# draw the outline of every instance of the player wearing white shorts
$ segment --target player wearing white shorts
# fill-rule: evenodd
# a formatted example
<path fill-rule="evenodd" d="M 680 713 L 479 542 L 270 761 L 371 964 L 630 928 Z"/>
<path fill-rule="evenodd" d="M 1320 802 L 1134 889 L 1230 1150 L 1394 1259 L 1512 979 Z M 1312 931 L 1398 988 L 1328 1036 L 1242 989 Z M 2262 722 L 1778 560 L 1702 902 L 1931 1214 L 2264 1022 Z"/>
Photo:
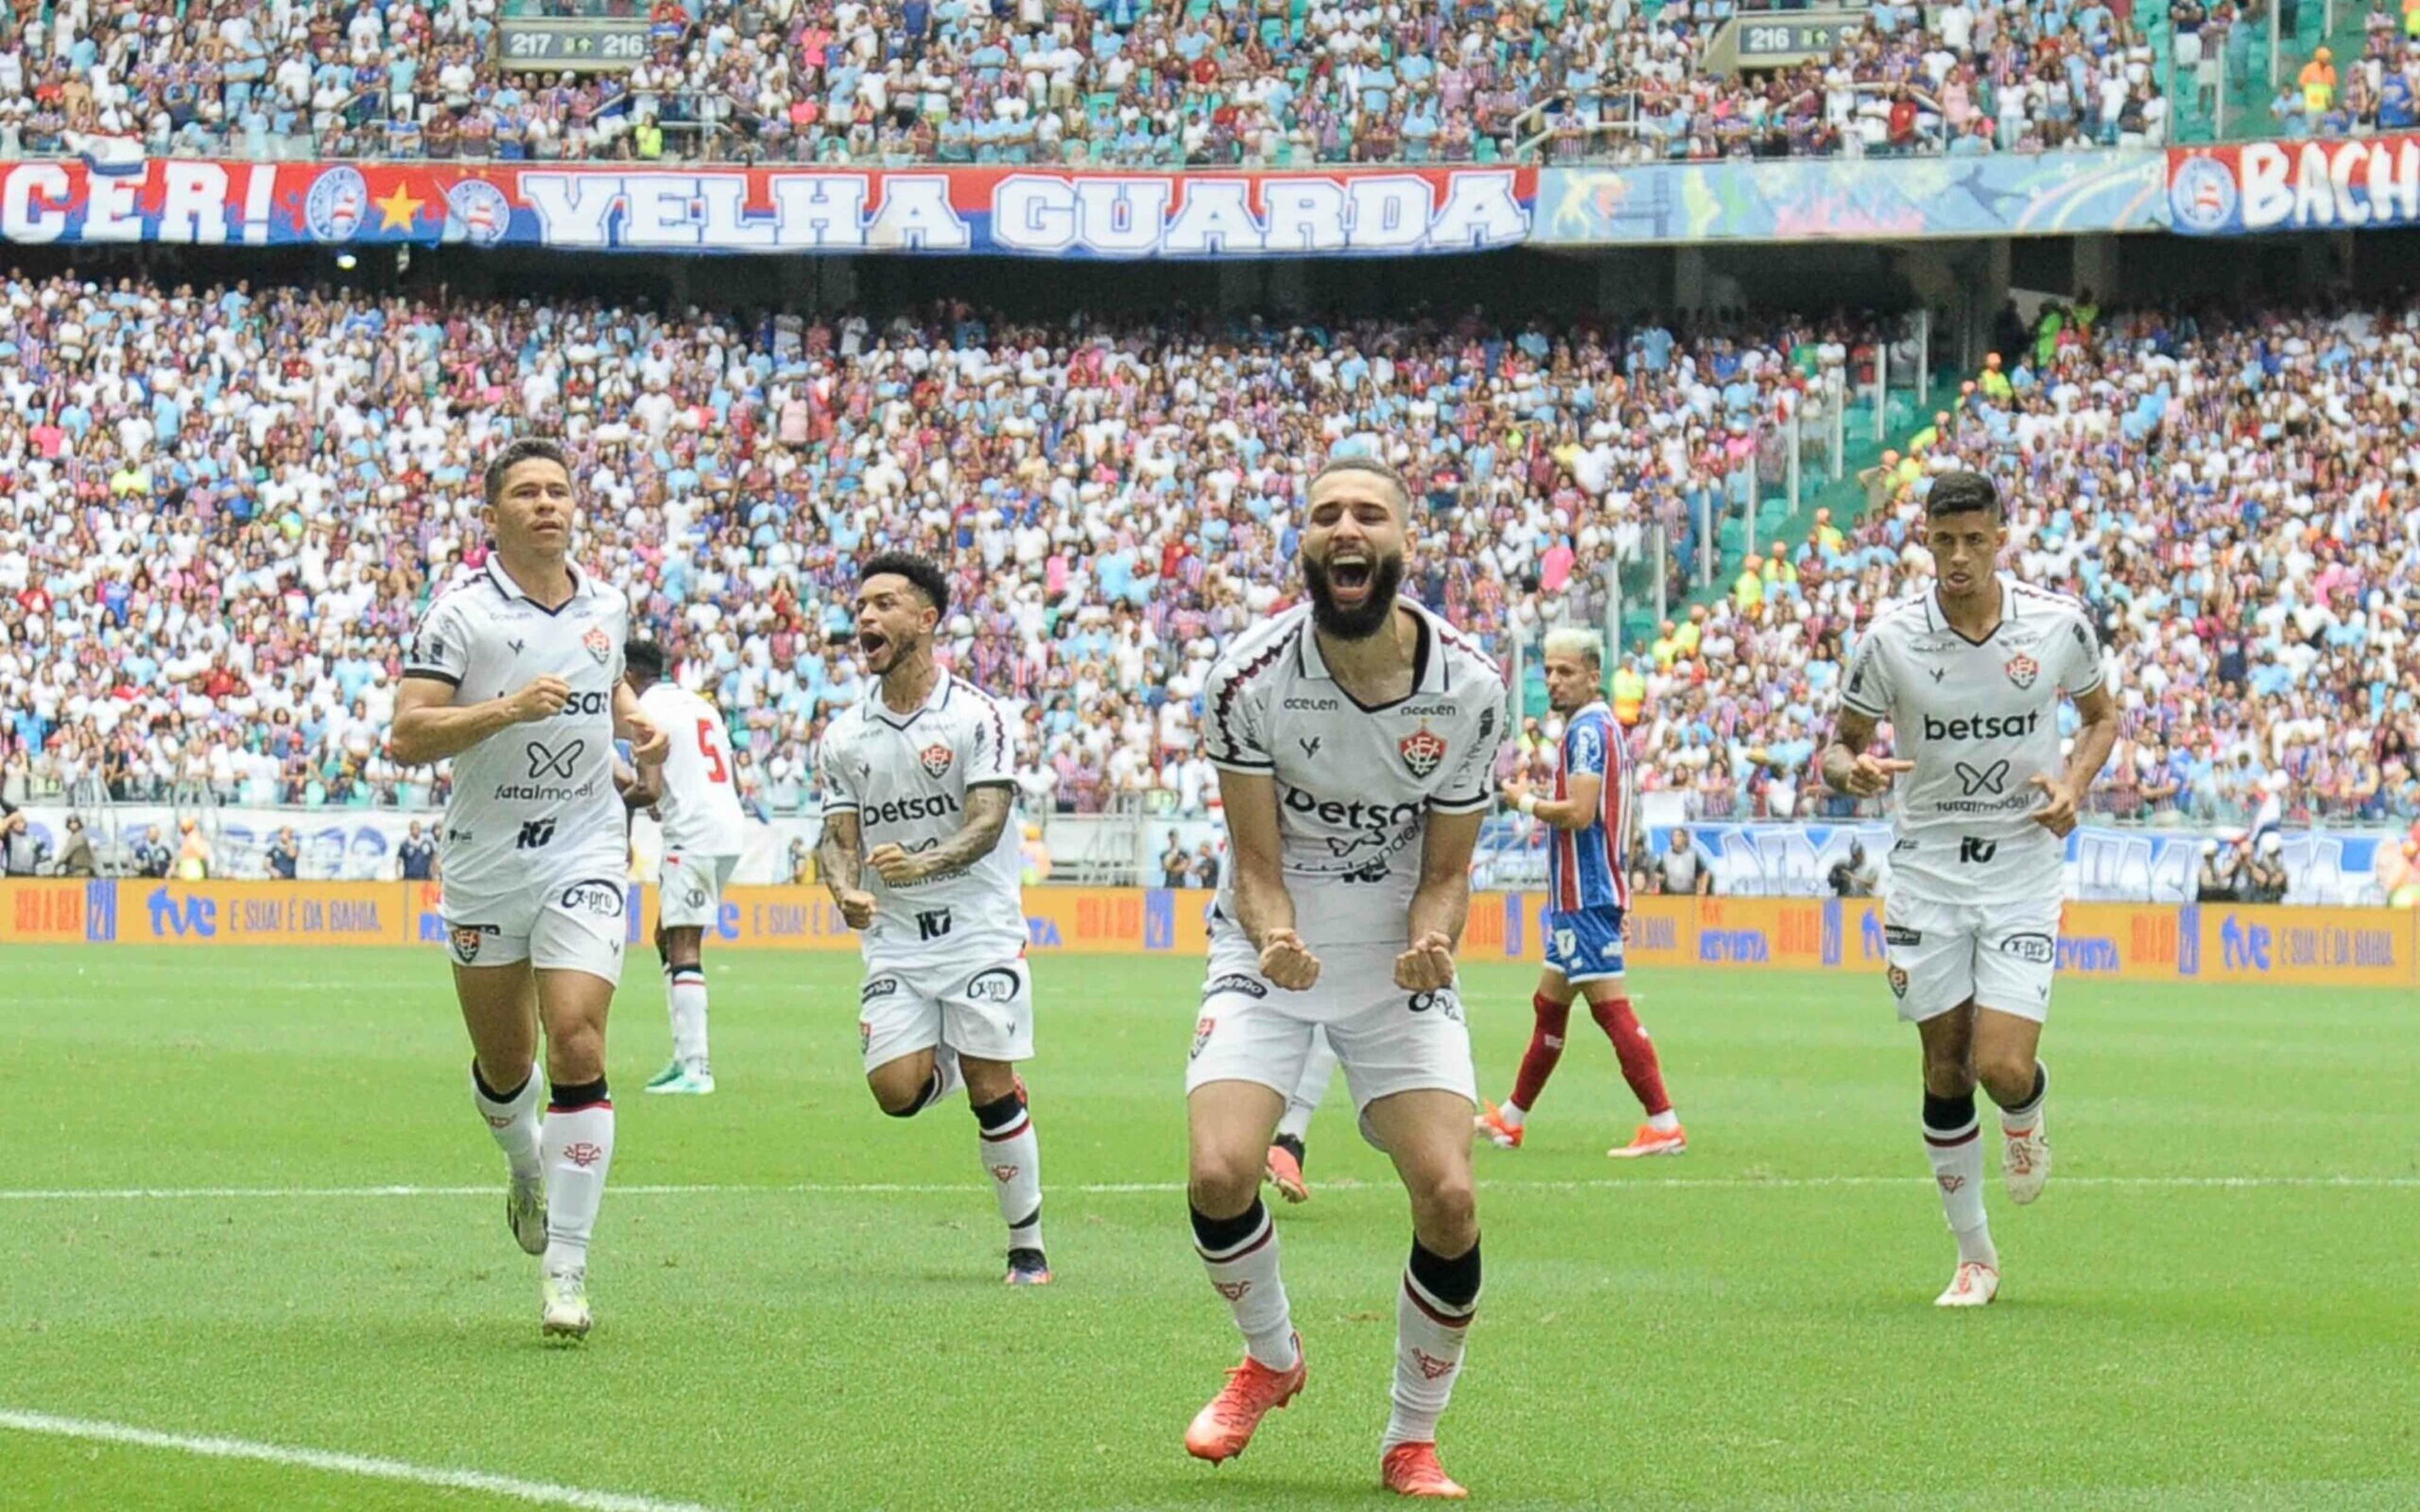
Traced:
<path fill-rule="evenodd" d="M 495 545 L 480 576 L 439 599 L 427 613 L 405 662 L 391 734 L 392 756 L 408 766 L 452 759 L 453 790 L 443 817 L 442 904 L 457 991 L 474 1049 L 473 1101 L 509 1164 L 507 1220 L 523 1250 L 542 1256 L 542 1329 L 549 1337 L 583 1338 L 592 1324 L 585 1286 L 587 1251 L 614 1146 L 614 1119 L 604 1072 L 607 1012 L 619 978 L 626 928 L 627 815 L 616 793 L 614 738 L 628 738 L 643 783 L 664 762 L 666 740 L 619 677 L 628 610 L 623 594 L 573 566 L 567 558 L 576 510 L 567 457 L 552 441 L 524 439 L 505 446 L 485 472 L 486 516 Z M 550 1106 L 540 1120 L 535 1063 L 540 1028 L 545 1032 Z"/>
<path fill-rule="evenodd" d="M 1009 823 L 1015 789 L 1009 722 L 991 698 L 935 665 L 932 640 L 950 601 L 947 579 L 928 559 L 888 551 L 861 564 L 857 624 L 860 647 L 878 687 L 830 723 L 816 767 L 826 800 L 817 864 L 845 923 L 862 932 L 866 977 L 861 994 L 860 1038 L 868 1087 L 886 1114 L 908 1119 L 965 1086 L 978 1126 L 978 1154 L 1008 1230 L 1008 1285 L 1043 1285 L 1052 1279 L 1042 1242 L 1039 1148 L 1016 1064 L 1032 1057 L 1033 1027 L 1022 895 L 1021 837 Z"/>
<path fill-rule="evenodd" d="M 1277 1236 L 1258 1191 L 1272 1134 L 1322 1032 L 1345 1072 L 1366 1136 L 1390 1156 L 1409 1196 L 1415 1237 L 1400 1291 L 1392 1412 L 1381 1446 L 1381 1479 L 1397 1493 L 1430 1497 L 1466 1494 L 1440 1468 L 1435 1442 L 1480 1292 L 1481 1260 L 1470 1149 L 1476 1087 L 1453 956 L 1467 918 L 1469 860 L 1491 796 L 1491 766 L 1503 725 L 1504 688 L 1492 661 L 1436 616 L 1397 596 L 1407 556 L 1409 492 L 1393 471 L 1364 457 L 1332 460 L 1311 480 L 1299 556 L 1310 601 L 1239 637 L 1214 669 L 1204 690 L 1207 753 L 1218 768 L 1233 860 L 1214 907 L 1206 984 L 1188 1064 L 1189 1197 L 1196 1247 L 1246 1342 L 1246 1358 L 1187 1430 L 1187 1452 L 1216 1463 L 1243 1451 L 1264 1415 L 1300 1391 L 1307 1371 L 1280 1276 Z"/>
<path fill-rule="evenodd" d="M 708 1047 L 708 995 L 701 956 L 705 933 L 718 924 L 721 895 L 746 845 L 746 818 L 737 799 L 733 762 L 723 720 L 712 703 L 664 677 L 664 651 L 654 640 L 633 640 L 624 647 L 625 679 L 652 722 L 668 735 L 669 749 L 655 807 L 662 830 L 656 944 L 665 977 L 674 1049 L 672 1061 L 644 1086 L 647 1093 L 706 1095 L 716 1090 Z"/>
<path fill-rule="evenodd" d="M 1904 1019 L 1917 1023 L 1925 1059 L 1924 1135 L 1960 1262 L 1941 1306 L 1984 1305 L 1997 1294 L 2001 1265 L 1985 1219 L 1979 1128 L 1973 1093 L 1978 1080 L 2002 1111 L 2005 1188 L 2021 1206 L 2039 1197 L 2051 1169 L 2044 1118 L 2048 1073 L 2037 1055 L 2056 964 L 2065 837 L 2116 739 L 2117 713 L 2087 617 L 2075 600 L 1995 575 L 2007 534 L 2003 502 L 1988 476 L 1958 471 L 1935 478 L 1924 502 L 1936 586 L 1877 615 L 1857 643 L 1822 774 L 1834 790 L 1870 798 L 1898 788 L 1891 882 L 1884 911 L 1889 980 Z M 2057 708 L 2063 693 L 2073 700 L 2082 721 L 2062 766 Z M 1879 720 L 1891 722 L 1895 757 L 1871 755 Z"/>

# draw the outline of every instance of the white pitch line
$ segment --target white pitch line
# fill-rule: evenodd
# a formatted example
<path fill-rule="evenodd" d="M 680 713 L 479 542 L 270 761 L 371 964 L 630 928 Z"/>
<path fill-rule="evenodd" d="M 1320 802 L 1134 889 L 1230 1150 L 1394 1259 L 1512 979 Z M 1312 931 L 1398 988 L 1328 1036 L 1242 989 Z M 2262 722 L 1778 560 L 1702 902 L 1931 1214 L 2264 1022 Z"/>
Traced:
<path fill-rule="evenodd" d="M 296 1447 L 217 1436 L 197 1436 L 159 1431 L 130 1425 L 0 1408 L 0 1428 L 89 1442 L 126 1444 L 220 1458 L 246 1460 L 428 1487 L 483 1492 L 533 1504 L 585 1509 L 589 1512 L 709 1512 L 697 1504 L 520 1479 L 474 1471 L 421 1465 L 385 1458 Z"/>
<path fill-rule="evenodd" d="M 0 1201 L 33 1202 L 178 1200 L 286 1200 L 493 1197 L 496 1186 L 377 1185 L 351 1187 L 249 1187 L 0 1189 Z M 1730 1177 L 1652 1179 L 1481 1180 L 1483 1190 L 1580 1192 L 1683 1192 L 1693 1190 L 1793 1190 L 1932 1184 L 1931 1177 L 1842 1175 L 1805 1177 Z M 2175 1190 L 2356 1189 L 2420 1189 L 2420 1176 L 2072 1176 L 2056 1179 L 2061 1188 Z M 653 1196 L 825 1196 L 962 1194 L 970 1183 L 859 1183 L 728 1184 L 724 1183 L 614 1185 L 608 1189 L 614 1197 Z M 1182 1181 L 1086 1183 L 1051 1189 L 1079 1195 L 1173 1195 L 1187 1190 Z M 1392 1182 L 1339 1180 L 1322 1185 L 1322 1193 L 1395 1192 Z"/>

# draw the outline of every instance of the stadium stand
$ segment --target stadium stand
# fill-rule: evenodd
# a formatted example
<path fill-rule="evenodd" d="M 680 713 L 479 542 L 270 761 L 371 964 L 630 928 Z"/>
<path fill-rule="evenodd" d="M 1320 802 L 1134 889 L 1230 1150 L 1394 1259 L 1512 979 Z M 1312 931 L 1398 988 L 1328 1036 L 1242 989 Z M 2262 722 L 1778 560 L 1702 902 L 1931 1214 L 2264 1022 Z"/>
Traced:
<path fill-rule="evenodd" d="M 23 11 L 0 45 L 0 156 L 124 150 L 269 159 L 381 157 L 1171 165 L 1497 162 L 1523 154 L 1557 162 L 2012 150 L 2165 143 L 2172 78 L 2196 82 L 2208 48 L 2212 109 L 2223 83 L 2242 126 L 2267 127 L 2244 98 L 2254 65 L 2252 23 L 2139 16 L 2128 2 L 1861 7 L 1862 28 L 1833 50 L 1747 71 L 1711 66 L 1707 54 L 1732 8 L 1676 3 L 1430 0 L 1388 7 L 1327 0 L 1225 0 L 1176 6 L 1138 0 L 762 0 L 689 8 L 674 0 L 411 3 L 72 3 Z M 635 54 L 627 71 L 521 68 L 498 38 L 520 15 L 619 22 Z M 2211 124 L 2196 85 L 2193 120 Z"/>
<path fill-rule="evenodd" d="M 1128 803 L 1198 815 L 1216 789 L 1195 746 L 1195 693 L 1221 640 L 1281 597 L 1304 453 L 1384 442 L 1421 488 L 1422 594 L 1507 655 L 1557 622 L 1603 623 L 1605 569 L 1637 563 L 1661 525 L 1677 600 L 1700 532 L 1733 504 L 1724 483 L 1868 336 L 1847 326 L 1779 322 L 1697 333 L 1448 322 L 1016 324 L 962 305 L 888 317 L 677 317 L 582 301 L 439 304 L 322 289 L 8 280 L 0 366 L 0 795 L 11 803 L 79 791 L 251 803 L 425 806 L 442 786 L 381 751 L 402 639 L 427 599 L 479 563 L 477 463 L 497 437 L 546 414 L 573 438 L 591 505 L 588 559 L 631 590 L 689 683 L 726 709 L 746 794 L 764 812 L 796 812 L 814 792 L 809 754 L 826 718 L 862 691 L 843 634 L 850 562 L 865 548 L 908 542 L 957 563 L 952 659 L 1021 704 L 1028 797 L 1076 813 Z M 2408 653 L 2420 538 L 2398 410 L 2420 366 L 2420 313 L 2403 306 L 2230 321 L 2054 307 L 2012 361 L 1989 364 L 1959 405 L 1871 479 L 1875 507 L 1760 551 L 1638 648 L 1614 687 L 1651 790 L 1683 790 L 1705 817 L 1792 816 L 1824 810 L 1807 771 L 1863 605 L 1913 584 L 1908 526 L 1931 471 L 1962 461 L 2009 476 L 2029 574 L 2086 596 L 2136 704 L 2104 804 L 2114 818 L 2241 818 L 2273 795 L 2296 815 L 2408 820 L 2419 811 L 2420 673 Z M 1532 731 L 1505 761 L 1537 760 L 1548 732 Z"/>
<path fill-rule="evenodd" d="M 246 285 L 169 289 L 58 280 L 7 284 L 13 332 L 1 346 L 0 693 L 12 712 L 5 779 L 23 792 L 58 792 L 92 776 L 121 798 L 205 790 L 225 802 L 426 803 L 428 776 L 397 770 L 380 752 L 402 637 L 428 597 L 481 561 L 477 469 L 497 436 L 548 415 L 575 441 L 591 501 L 592 561 L 632 588 L 692 685 L 710 686 L 732 717 L 744 789 L 772 811 L 794 811 L 809 795 L 808 755 L 827 716 L 861 693 L 852 654 L 832 652 L 857 553 L 893 541 L 954 553 L 960 572 L 953 654 L 978 678 L 1022 700 L 1034 790 L 1081 812 L 1157 786 L 1198 813 L 1210 779 L 1195 750 L 1190 701 L 1218 643 L 1279 597 L 1308 451 L 1390 435 L 1423 496 L 1424 595 L 1495 641 L 1565 616 L 1602 620 L 1601 570 L 1641 559 L 1650 522 L 1665 525 L 1679 562 L 1726 505 L 1726 475 L 1755 467 L 1758 439 L 1850 356 L 1852 331 L 1800 322 L 1679 340 L 1668 330 L 1498 329 L 1480 322 L 1269 326 L 1015 325 L 961 305 L 887 320 L 676 318 L 593 304 L 431 303 Z"/>
<path fill-rule="evenodd" d="M 2420 312 L 2405 302 L 2377 308 L 2287 311 L 2242 318 L 2053 307 L 2011 361 L 1995 354 L 1959 405 L 1873 479 L 1880 508 L 1844 531 L 1824 517 L 1798 543 L 1776 542 L 1717 599 L 1659 635 L 1633 665 L 1647 696 L 1641 739 L 1648 786 L 1693 794 L 1692 811 L 1711 817 L 1792 817 L 1827 806 L 1807 770 L 1854 633 L 1854 607 L 1910 591 L 1925 560 L 1909 538 L 1930 474 L 1954 465 L 1993 470 L 2013 499 L 2021 574 L 2085 599 L 2121 673 L 2130 717 L 2099 803 L 2114 819 L 2237 824 L 2258 817 L 2408 822 L 2420 814 L 2420 664 L 2411 654 L 2420 598 L 2420 517 L 2405 408 L 2420 377 Z"/>

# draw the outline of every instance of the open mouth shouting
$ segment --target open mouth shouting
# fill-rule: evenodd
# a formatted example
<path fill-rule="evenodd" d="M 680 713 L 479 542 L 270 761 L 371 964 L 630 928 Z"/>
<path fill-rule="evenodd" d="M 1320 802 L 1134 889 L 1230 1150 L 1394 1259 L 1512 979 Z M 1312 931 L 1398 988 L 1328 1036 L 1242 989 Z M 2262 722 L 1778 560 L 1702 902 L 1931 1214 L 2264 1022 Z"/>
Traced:
<path fill-rule="evenodd" d="M 887 636 L 876 629 L 862 628 L 858 635 L 858 644 L 871 671 L 880 671 L 887 661 L 892 643 Z"/>
<path fill-rule="evenodd" d="M 1370 554 L 1358 548 L 1344 548 L 1332 555 L 1326 568 L 1330 595 L 1341 609 L 1349 610 L 1360 608 L 1369 601 L 1375 580 L 1374 563 Z"/>

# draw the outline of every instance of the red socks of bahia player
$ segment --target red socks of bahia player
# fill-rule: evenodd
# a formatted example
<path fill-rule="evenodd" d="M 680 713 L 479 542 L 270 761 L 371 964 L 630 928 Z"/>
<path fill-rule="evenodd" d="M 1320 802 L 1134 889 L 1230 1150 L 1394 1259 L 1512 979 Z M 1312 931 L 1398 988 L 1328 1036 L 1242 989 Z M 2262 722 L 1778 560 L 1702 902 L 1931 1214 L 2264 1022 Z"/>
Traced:
<path fill-rule="evenodd" d="M 1589 1005 L 1593 1017 L 1613 1045 L 1626 1081 L 1650 1118 L 1671 1112 L 1653 1045 L 1626 997 Z M 1542 994 L 1533 996 L 1535 1022 L 1531 1042 L 1521 1062 L 1508 1113 L 1517 1109 L 1523 1116 L 1533 1107 L 1561 1057 L 1572 1004 L 1557 1002 Z"/>

